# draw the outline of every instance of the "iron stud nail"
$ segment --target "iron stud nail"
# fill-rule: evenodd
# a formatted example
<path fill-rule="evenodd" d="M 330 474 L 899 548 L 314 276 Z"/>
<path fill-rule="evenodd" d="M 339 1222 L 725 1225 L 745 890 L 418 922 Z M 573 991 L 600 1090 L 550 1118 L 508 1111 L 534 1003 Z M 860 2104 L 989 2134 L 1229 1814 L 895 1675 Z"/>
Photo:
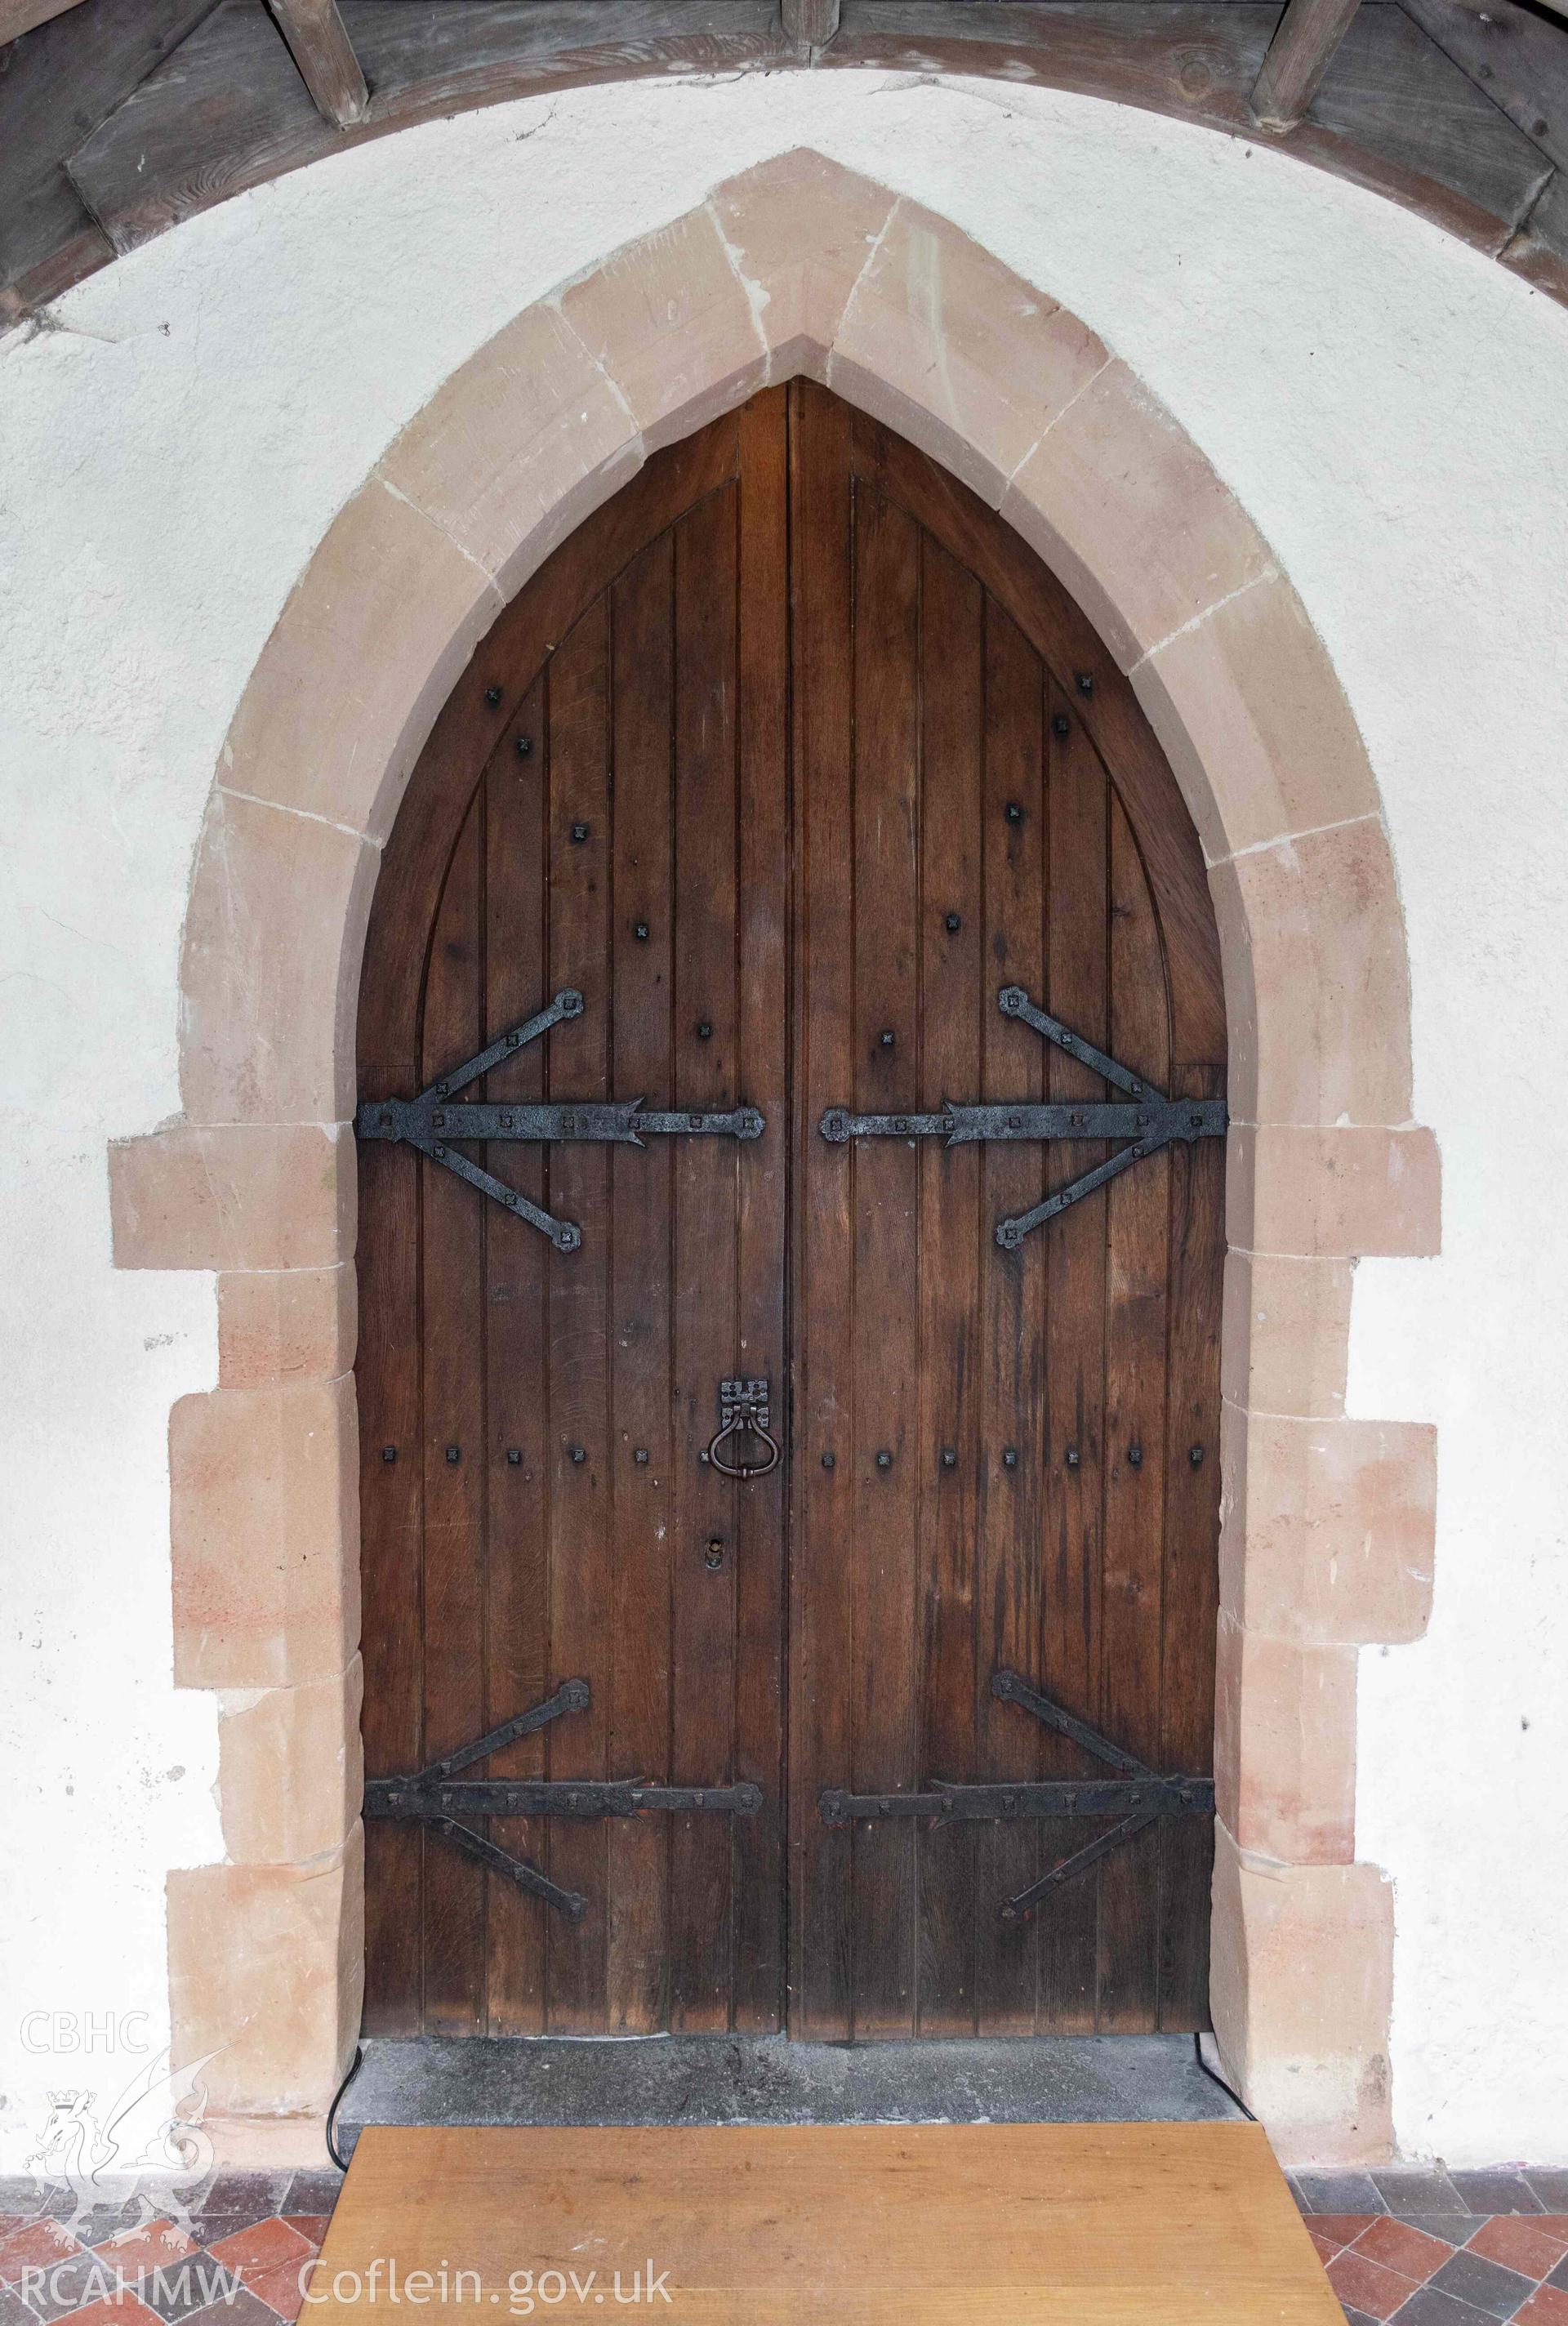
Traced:
<path fill-rule="evenodd" d="M 1143 1458 L 1143 1450 L 1141 1445 L 1136 1441 L 1128 1447 L 1127 1457 L 1128 1465 L 1135 1470 L 1141 1468 Z"/>
<path fill-rule="evenodd" d="M 635 1448 L 634 1460 L 637 1465 L 645 1465 L 649 1463 L 650 1457 L 648 1449 L 642 1447 Z"/>
<path fill-rule="evenodd" d="M 1010 1446 L 1004 1448 L 1002 1457 L 1004 1466 L 1008 1469 L 1014 1469 L 1017 1466 L 1018 1456 L 1016 1448 Z"/>
<path fill-rule="evenodd" d="M 460 1447 L 455 1444 L 449 1444 L 445 1449 L 445 1457 L 449 1465 L 457 1465 L 460 1459 Z"/>
<path fill-rule="evenodd" d="M 572 823 L 570 834 L 572 844 L 581 844 L 586 842 L 589 836 L 589 825 L 585 822 L 579 821 Z"/>
<path fill-rule="evenodd" d="M 1080 1466 L 1081 1459 L 1080 1449 L 1075 1446 L 1069 1446 L 1065 1451 L 1065 1461 L 1069 1468 L 1075 1469 Z"/>
<path fill-rule="evenodd" d="M 1015 1114 L 1008 1117 L 1007 1127 L 1013 1130 L 1019 1130 L 1022 1127 L 1022 1117 Z"/>
<path fill-rule="evenodd" d="M 723 1566 L 724 1546 L 721 1540 L 715 1538 L 708 1541 L 705 1557 L 705 1563 L 710 1571 L 716 1571 Z"/>
<path fill-rule="evenodd" d="M 711 1037 L 713 1029 L 711 1022 L 706 1019 L 699 1020 L 695 1029 L 698 1039 L 707 1040 Z"/>
<path fill-rule="evenodd" d="M 1065 714 L 1055 714 L 1053 719 L 1053 731 L 1058 738 L 1066 738 L 1071 730 L 1071 721 Z"/>
<path fill-rule="evenodd" d="M 533 749 L 533 741 L 530 737 L 519 735 L 516 740 L 516 749 L 518 757 L 525 758 L 531 755 Z"/>
<path fill-rule="evenodd" d="M 1005 812 L 1006 819 L 1010 823 L 1016 824 L 1022 822 L 1024 814 L 1022 805 L 1016 801 L 1007 802 Z"/>
<path fill-rule="evenodd" d="M 380 1457 L 385 1465 L 394 1463 L 397 1457 L 397 1449 L 395 1445 L 384 1445 Z"/>
<path fill-rule="evenodd" d="M 878 1469 L 885 1471 L 890 1469 L 893 1464 L 893 1456 L 890 1450 L 883 1449 L 877 1452 L 876 1464 Z"/>
<path fill-rule="evenodd" d="M 1080 695 L 1090 696 L 1093 693 L 1094 683 L 1092 674 L 1086 672 L 1075 673 L 1075 684 Z"/>
<path fill-rule="evenodd" d="M 896 1132 L 905 1133 L 908 1131 L 908 1118 L 899 1117 L 895 1120 L 895 1129 Z"/>
<path fill-rule="evenodd" d="M 502 1129 L 510 1130 L 513 1126 L 514 1118 L 510 1113 L 503 1112 L 500 1119 Z"/>
<path fill-rule="evenodd" d="M 492 684 L 485 689 L 485 702 L 492 707 L 497 706 L 502 699 L 502 690 L 500 686 Z"/>
<path fill-rule="evenodd" d="M 433 1145 L 432 1152 L 435 1160 L 442 1160 L 446 1158 L 447 1149 L 443 1144 L 437 1142 Z"/>
<path fill-rule="evenodd" d="M 569 1457 L 573 1465 L 580 1465 L 586 1460 L 586 1449 L 580 1445 L 572 1444 L 567 1447 Z"/>
<path fill-rule="evenodd" d="M 949 933 L 957 933 L 961 927 L 961 916 L 955 911 L 950 911 L 945 917 L 945 926 Z"/>
<path fill-rule="evenodd" d="M 945 1447 L 942 1451 L 941 1457 L 942 1465 L 944 1469 L 951 1470 L 956 1467 L 958 1458 L 956 1449 Z"/>
<path fill-rule="evenodd" d="M 836 1455 L 830 1451 L 825 1451 L 821 1456 L 821 1466 L 824 1471 L 832 1471 L 836 1465 Z"/>
<path fill-rule="evenodd" d="M 522 1454 L 520 1447 L 508 1447 L 506 1451 L 506 1458 L 509 1465 L 513 1466 L 521 1466 Z"/>
<path fill-rule="evenodd" d="M 884 1029 L 880 1034 L 878 1038 L 880 1047 L 886 1049 L 889 1049 L 895 1047 L 895 1036 L 892 1029 Z"/>
<path fill-rule="evenodd" d="M 444 1129 L 446 1122 L 445 1113 L 439 1112 L 434 1112 L 431 1118 L 433 1127 L 437 1129 Z"/>
<path fill-rule="evenodd" d="M 1204 1448 L 1202 1444 L 1196 1444 L 1189 1447 L 1189 1461 L 1192 1467 L 1196 1468 L 1202 1465 L 1204 1456 Z"/>
<path fill-rule="evenodd" d="M 634 935 L 636 940 L 644 942 L 648 940 L 650 933 L 649 924 L 645 921 L 639 921 L 634 925 Z"/>

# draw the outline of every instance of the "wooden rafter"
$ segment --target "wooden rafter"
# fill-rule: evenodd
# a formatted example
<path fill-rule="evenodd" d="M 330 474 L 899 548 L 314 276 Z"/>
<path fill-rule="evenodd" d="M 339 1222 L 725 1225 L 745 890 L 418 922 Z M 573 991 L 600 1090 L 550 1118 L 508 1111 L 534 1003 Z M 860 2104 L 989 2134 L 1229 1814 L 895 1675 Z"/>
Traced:
<path fill-rule="evenodd" d="M 267 0 L 311 97 L 322 116 L 340 129 L 363 120 L 369 99 L 365 78 L 334 0 Z"/>
<path fill-rule="evenodd" d="M 840 0 L 781 0 L 781 14 L 786 36 L 799 44 L 813 49 L 826 47 L 840 31 Z"/>
<path fill-rule="evenodd" d="M 1276 130 L 1293 128 L 1304 116 L 1356 14 L 1360 0 L 1289 0 L 1258 74 L 1252 96 L 1252 111 L 1261 126 Z"/>
<path fill-rule="evenodd" d="M 80 5 L 79 0 L 0 0 L 0 46 Z"/>

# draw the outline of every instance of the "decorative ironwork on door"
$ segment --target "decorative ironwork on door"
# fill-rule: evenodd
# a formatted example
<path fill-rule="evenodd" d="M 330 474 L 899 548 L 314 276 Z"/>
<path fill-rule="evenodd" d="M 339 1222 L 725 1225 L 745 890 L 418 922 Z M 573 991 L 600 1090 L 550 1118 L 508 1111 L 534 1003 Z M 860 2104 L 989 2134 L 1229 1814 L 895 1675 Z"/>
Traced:
<path fill-rule="evenodd" d="M 410 1101 L 391 1098 L 362 1103 L 354 1123 L 357 1138 L 409 1143 L 511 1213 L 542 1231 L 562 1253 L 578 1251 L 582 1240 L 580 1226 L 556 1217 L 457 1150 L 452 1141 L 542 1143 L 609 1142 L 642 1147 L 645 1137 L 728 1136 L 742 1140 L 760 1138 L 765 1121 L 758 1110 L 743 1105 L 723 1112 L 692 1110 L 645 1111 L 642 1098 L 596 1102 L 450 1103 L 454 1095 L 562 1022 L 583 1015 L 583 994 L 563 988 L 542 1011 L 501 1034 L 478 1055 L 446 1073 Z"/>
<path fill-rule="evenodd" d="M 577 1820 L 640 1817 L 656 1811 L 751 1816 L 761 1808 L 762 1789 L 751 1782 L 713 1787 L 654 1785 L 636 1780 L 458 1780 L 459 1772 L 571 1711 L 586 1709 L 592 1699 L 589 1681 L 580 1677 L 566 1680 L 547 1698 L 413 1775 L 366 1780 L 363 1814 L 368 1819 L 414 1820 L 428 1825 L 467 1855 L 506 1877 L 519 1889 L 540 1899 L 574 1922 L 582 1920 L 589 1901 L 553 1882 L 529 1860 L 517 1857 L 462 1820 L 467 1819 L 562 1817 Z"/>
<path fill-rule="evenodd" d="M 854 1114 L 842 1108 L 830 1108 L 821 1120 L 821 1135 L 831 1144 L 861 1138 L 943 1138 L 950 1146 L 972 1141 L 1125 1140 L 1131 1143 L 1022 1214 L 1003 1219 L 994 1230 L 997 1244 L 1015 1251 L 1033 1230 L 1055 1217 L 1135 1164 L 1174 1142 L 1225 1135 L 1229 1113 L 1223 1100 L 1186 1101 L 1169 1097 L 1034 1004 L 1023 988 L 1013 984 L 998 991 L 998 1007 L 1127 1095 L 1124 1103 L 1009 1103 L 962 1105 L 946 1100 L 941 1113 Z"/>
<path fill-rule="evenodd" d="M 1004 1923 L 1027 1919 L 1045 1897 L 1158 1819 L 1213 1814 L 1215 1785 L 1207 1776 L 1161 1775 L 1027 1683 L 1016 1673 L 1005 1668 L 993 1673 L 992 1696 L 1014 1703 L 1118 1773 L 1113 1779 L 1029 1781 L 955 1783 L 935 1779 L 924 1791 L 856 1794 L 834 1787 L 819 1797 L 820 1816 L 829 1827 L 900 1817 L 931 1821 L 1044 1819 L 1115 1817 L 1119 1821 L 1062 1860 L 997 1909 Z"/>

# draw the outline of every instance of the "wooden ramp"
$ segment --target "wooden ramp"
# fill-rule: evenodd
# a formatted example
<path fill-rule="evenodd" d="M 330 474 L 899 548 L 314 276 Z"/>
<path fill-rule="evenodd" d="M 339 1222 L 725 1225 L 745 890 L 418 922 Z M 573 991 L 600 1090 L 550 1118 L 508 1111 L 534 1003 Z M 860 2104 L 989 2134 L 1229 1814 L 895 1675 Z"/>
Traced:
<path fill-rule="evenodd" d="M 680 2326 L 754 2326 L 806 2320 L 845 2326 L 1342 2326 L 1341 2312 L 1262 2130 L 1247 2123 L 1195 2124 L 541 2129 L 366 2129 L 357 2144 L 304 2316 L 328 2321 L 339 2311 L 394 2312 L 401 2325 L 478 2326 L 481 2320 L 651 2319 Z"/>

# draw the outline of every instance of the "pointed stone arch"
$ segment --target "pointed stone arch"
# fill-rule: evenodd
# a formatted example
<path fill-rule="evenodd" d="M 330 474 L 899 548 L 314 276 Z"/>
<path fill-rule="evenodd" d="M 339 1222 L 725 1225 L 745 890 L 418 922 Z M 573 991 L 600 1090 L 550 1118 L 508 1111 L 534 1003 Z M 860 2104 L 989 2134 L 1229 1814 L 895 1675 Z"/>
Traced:
<path fill-rule="evenodd" d="M 175 1407 L 171 1427 L 176 1681 L 220 1692 L 224 1863 L 170 1875 L 170 1961 L 176 2057 L 203 2056 L 230 2153 L 249 2159 L 310 2150 L 357 2031 L 361 1954 L 352 1134 L 357 978 L 379 854 L 423 740 L 478 638 L 543 559 L 655 451 L 771 382 L 804 370 L 910 438 L 1001 511 L 1075 593 L 1131 681 L 1181 782 L 1208 859 L 1223 953 L 1231 1042 L 1213 2007 L 1223 2059 L 1290 2160 L 1387 2154 L 1393 1901 L 1380 1869 L 1355 1856 L 1355 1698 L 1358 1648 L 1418 1637 L 1430 1607 L 1433 1433 L 1344 1415 L 1350 1271 L 1358 1256 L 1435 1251 L 1440 1194 L 1434 1141 L 1410 1120 L 1409 971 L 1391 852 L 1375 779 L 1329 657 L 1266 541 L 1173 416 L 1084 325 L 942 219 L 806 150 L 762 164 L 517 316 L 445 383 L 336 517 L 287 602 L 239 703 L 212 786 L 192 879 L 182 958 L 181 1123 L 110 1151 L 118 1264 L 218 1270 L 221 1385 Z"/>

